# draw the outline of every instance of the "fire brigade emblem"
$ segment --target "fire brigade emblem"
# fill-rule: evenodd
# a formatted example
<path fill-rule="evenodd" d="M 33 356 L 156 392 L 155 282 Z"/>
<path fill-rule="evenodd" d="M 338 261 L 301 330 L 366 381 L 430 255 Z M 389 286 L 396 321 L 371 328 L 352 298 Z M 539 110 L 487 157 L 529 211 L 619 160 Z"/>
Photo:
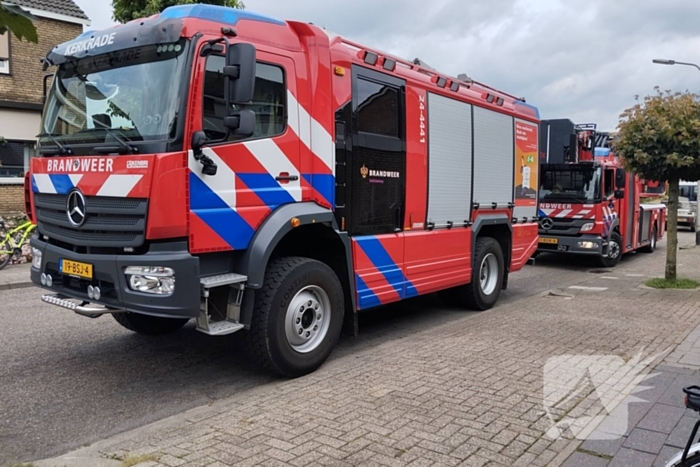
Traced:
<path fill-rule="evenodd" d="M 363 164 L 363 165 L 360 169 L 360 171 L 362 178 L 366 178 L 367 177 L 369 173 L 369 169 Z"/>

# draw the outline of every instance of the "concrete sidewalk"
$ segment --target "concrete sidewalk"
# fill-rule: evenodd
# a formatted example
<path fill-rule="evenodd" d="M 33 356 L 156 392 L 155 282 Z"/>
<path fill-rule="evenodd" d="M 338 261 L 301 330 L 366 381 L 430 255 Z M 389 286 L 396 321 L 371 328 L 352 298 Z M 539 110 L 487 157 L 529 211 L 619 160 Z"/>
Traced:
<path fill-rule="evenodd" d="M 0 291 L 3 290 L 31 287 L 33 284 L 30 279 L 30 272 L 31 264 L 27 263 L 22 264 L 10 264 L 0 271 Z"/>
<path fill-rule="evenodd" d="M 530 297 L 446 324 L 429 328 L 400 340 L 389 341 L 330 361 L 314 374 L 293 380 L 279 380 L 111 438 L 60 457 L 34 463 L 38 467 L 121 466 L 119 459 L 145 455 L 143 466 L 324 465 L 386 465 L 561 466 L 582 442 L 567 434 L 552 438 L 549 433 L 558 419 L 583 415 L 594 406 L 595 390 L 582 391 L 562 407 L 548 407 L 542 400 L 547 363 L 563 356 L 611 356 L 626 362 L 642 351 L 645 357 L 680 349 L 672 358 L 684 359 L 687 346 L 679 346 L 700 322 L 700 291 L 662 291 L 643 287 L 645 278 L 664 275 L 663 247 L 653 255 L 640 255 L 636 261 L 623 261 L 616 269 L 584 271 L 576 284 L 561 284 L 561 293 Z M 700 279 L 700 248 L 679 251 L 679 275 Z M 652 362 L 640 372 L 647 375 L 658 362 Z"/>

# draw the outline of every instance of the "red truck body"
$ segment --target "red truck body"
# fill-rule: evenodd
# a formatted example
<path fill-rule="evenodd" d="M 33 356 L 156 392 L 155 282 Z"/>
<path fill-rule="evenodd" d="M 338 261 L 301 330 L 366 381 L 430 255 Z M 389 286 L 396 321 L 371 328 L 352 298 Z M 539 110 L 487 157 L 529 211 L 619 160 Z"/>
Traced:
<path fill-rule="evenodd" d="M 483 309 L 493 306 L 510 273 L 521 269 L 537 248 L 537 189 L 538 110 L 520 99 L 471 80 L 452 78 L 420 63 L 408 61 L 353 43 L 308 23 L 277 20 L 242 11 L 207 5 L 169 7 L 162 14 L 99 32 L 90 32 L 49 52 L 46 64 L 59 67 L 46 104 L 40 142 L 42 155 L 31 163 L 30 214 L 38 225 L 32 281 L 51 292 L 43 300 L 93 317 L 110 313 L 127 328 L 144 333 L 170 332 L 195 317 L 199 330 L 211 335 L 246 332 L 255 357 L 274 372 L 294 376 L 314 370 L 327 358 L 342 328 L 356 334 L 358 311 L 437 291 L 452 303 Z"/>

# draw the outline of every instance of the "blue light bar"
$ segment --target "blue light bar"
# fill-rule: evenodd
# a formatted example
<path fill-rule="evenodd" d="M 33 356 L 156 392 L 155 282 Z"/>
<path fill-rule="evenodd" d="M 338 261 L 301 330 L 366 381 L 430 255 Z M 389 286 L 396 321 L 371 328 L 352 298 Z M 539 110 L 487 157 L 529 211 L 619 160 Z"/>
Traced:
<path fill-rule="evenodd" d="M 606 148 L 598 147 L 594 149 L 594 156 L 599 157 L 608 157 L 612 151 L 608 148 Z"/>
<path fill-rule="evenodd" d="M 215 5 L 201 4 L 191 4 L 167 7 L 160 15 L 160 17 L 176 19 L 195 18 L 223 23 L 231 26 L 235 26 L 239 20 L 248 20 L 264 22 L 280 25 L 285 25 L 285 22 L 272 18 L 242 10 Z"/>

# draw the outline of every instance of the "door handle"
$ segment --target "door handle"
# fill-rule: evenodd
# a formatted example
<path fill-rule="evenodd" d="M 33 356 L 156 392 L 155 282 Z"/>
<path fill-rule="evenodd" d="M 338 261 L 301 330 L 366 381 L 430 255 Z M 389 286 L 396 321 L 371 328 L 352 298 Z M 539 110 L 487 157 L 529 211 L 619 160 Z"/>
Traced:
<path fill-rule="evenodd" d="M 299 179 L 300 178 L 296 175 L 290 175 L 290 174 L 286 172 L 282 172 L 276 177 L 275 178 L 276 181 L 288 182 L 289 181 L 295 181 Z"/>

